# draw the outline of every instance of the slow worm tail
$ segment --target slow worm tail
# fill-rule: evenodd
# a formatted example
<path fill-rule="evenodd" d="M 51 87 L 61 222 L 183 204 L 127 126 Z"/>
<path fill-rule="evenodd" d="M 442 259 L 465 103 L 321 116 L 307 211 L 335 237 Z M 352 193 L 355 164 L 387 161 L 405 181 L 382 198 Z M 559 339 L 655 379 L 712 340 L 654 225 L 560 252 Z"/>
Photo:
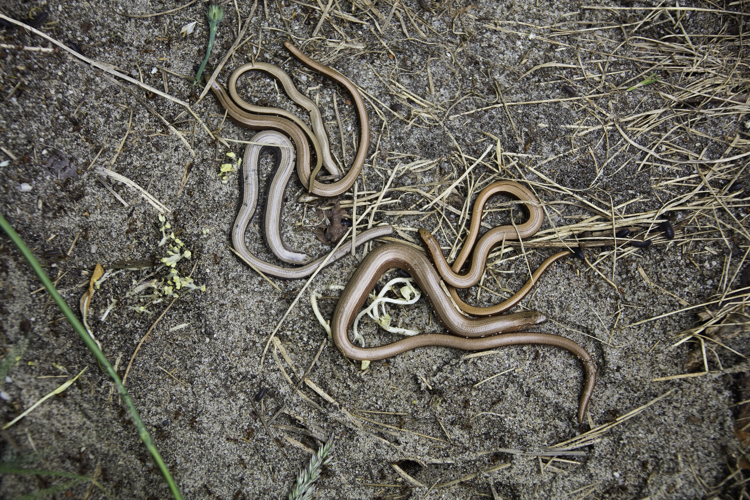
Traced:
<path fill-rule="evenodd" d="M 419 347 L 440 346 L 475 351 L 512 345 L 527 344 L 550 345 L 563 348 L 578 356 L 584 364 L 585 378 L 584 389 L 579 404 L 578 419 L 582 421 L 596 382 L 596 364 L 588 353 L 574 341 L 556 335 L 523 332 L 507 333 L 530 327 L 546 319 L 541 314 L 530 312 L 523 315 L 519 314 L 481 318 L 467 318 L 457 311 L 440 287 L 440 277 L 426 256 L 417 249 L 401 244 L 390 243 L 378 248 L 368 254 L 354 273 L 338 301 L 331 324 L 333 338 L 336 345 L 346 357 L 359 360 L 376 360 L 388 358 Z M 410 274 L 431 302 L 438 318 L 452 334 L 424 334 L 399 340 L 392 343 L 376 347 L 362 348 L 354 345 L 349 338 L 348 331 L 374 285 L 382 274 L 390 268 L 402 269 Z"/>

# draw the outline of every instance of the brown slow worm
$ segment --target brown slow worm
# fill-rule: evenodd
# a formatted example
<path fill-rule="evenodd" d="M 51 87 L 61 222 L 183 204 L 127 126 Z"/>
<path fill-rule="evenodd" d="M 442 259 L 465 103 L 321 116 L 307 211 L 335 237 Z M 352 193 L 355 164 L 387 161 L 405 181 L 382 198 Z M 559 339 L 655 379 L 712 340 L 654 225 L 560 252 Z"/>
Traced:
<path fill-rule="evenodd" d="M 477 316 L 490 316 L 500 314 L 512 308 L 525 298 L 548 267 L 561 258 L 571 255 L 571 252 L 566 250 L 555 254 L 547 258 L 532 274 L 531 278 L 514 294 L 508 299 L 498 304 L 486 307 L 479 307 L 468 304 L 459 297 L 456 288 L 448 286 L 448 289 L 455 304 L 464 312 L 470 315 Z"/>
<path fill-rule="evenodd" d="M 211 89 L 221 105 L 226 111 L 229 118 L 238 125 L 254 130 L 274 130 L 282 132 L 291 137 L 297 152 L 297 170 L 310 169 L 311 159 L 310 147 L 304 132 L 294 123 L 281 117 L 269 115 L 251 114 L 241 109 L 234 103 L 226 92 L 223 86 L 216 81 L 212 81 Z M 322 158 L 318 158 L 318 162 L 322 163 Z"/>
<path fill-rule="evenodd" d="M 269 263 L 258 258 L 251 254 L 246 245 L 244 236 L 246 229 L 256 211 L 259 188 L 258 181 L 257 160 L 261 149 L 268 144 L 276 146 L 284 144 L 282 151 L 291 145 L 286 137 L 276 131 L 269 130 L 258 133 L 254 138 L 253 144 L 248 144 L 243 161 L 244 177 L 244 186 L 243 203 L 235 221 L 232 236 L 233 245 L 238 254 L 256 269 L 265 274 L 286 279 L 298 279 L 310 276 L 326 259 L 320 258 L 301 267 L 290 268 Z M 357 246 L 373 239 L 390 235 L 394 232 L 392 226 L 383 226 L 370 229 L 358 234 L 356 242 Z M 281 214 L 281 201 L 268 204 L 266 215 L 266 226 L 278 227 Z M 340 247 L 329 259 L 326 265 L 330 264 L 351 252 L 351 242 L 347 242 Z M 286 183 L 278 182 L 275 196 L 277 200 L 283 199 L 283 188 Z M 271 195 L 269 190 L 269 200 Z"/>
<path fill-rule="evenodd" d="M 284 45 L 288 51 L 308 67 L 325 75 L 344 86 L 350 93 L 357 110 L 360 126 L 360 138 L 357 152 L 351 168 L 344 177 L 335 183 L 329 184 L 322 184 L 315 180 L 319 166 L 311 173 L 307 170 L 300 170 L 298 162 L 298 175 L 303 185 L 310 186 L 309 192 L 322 196 L 329 197 L 336 196 L 348 190 L 356 179 L 364 164 L 369 144 L 369 122 L 365 104 L 356 86 L 339 72 L 320 63 L 308 57 L 290 42 L 286 41 Z"/>
<path fill-rule="evenodd" d="M 322 164 L 322 158 L 318 156 L 316 166 L 311 170 L 311 152 L 305 133 L 293 122 L 278 116 L 249 113 L 240 108 L 229 96 L 220 84 L 214 80 L 211 88 L 232 121 L 242 126 L 255 130 L 278 130 L 290 136 L 297 150 L 297 173 L 303 185 L 313 194 L 324 197 L 335 197 L 347 191 L 355 181 L 364 164 L 369 142 L 369 124 L 365 104 L 356 87 L 345 77 L 336 71 L 309 58 L 289 42 L 285 42 L 285 47 L 305 65 L 326 75 L 344 86 L 351 94 L 357 109 L 361 131 L 358 151 L 351 168 L 343 177 L 334 183 L 324 184 L 314 179 Z"/>
<path fill-rule="evenodd" d="M 468 288 L 475 285 L 480 279 L 484 271 L 485 263 L 488 255 L 493 246 L 502 241 L 529 237 L 536 233 L 543 223 L 543 213 L 535 196 L 525 187 L 515 182 L 509 181 L 500 181 L 492 184 L 480 192 L 475 201 L 469 232 L 463 246 L 451 269 L 444 257 L 437 241 L 427 230 L 420 229 L 419 233 L 425 243 L 439 273 L 448 285 L 459 288 Z M 491 228 L 474 246 L 475 241 L 480 229 L 482 212 L 485 204 L 489 198 L 500 193 L 504 193 L 512 195 L 524 202 L 524 207 L 530 213 L 527 221 L 517 226 L 509 225 Z M 470 270 L 464 275 L 457 274 L 471 253 L 472 257 Z"/>
<path fill-rule="evenodd" d="M 578 421 L 582 422 L 596 382 L 596 364 L 586 350 L 573 341 L 557 335 L 527 332 L 508 333 L 540 323 L 546 319 L 542 314 L 533 311 L 486 318 L 467 318 L 458 312 L 440 287 L 440 278 L 426 255 L 414 248 L 399 243 L 389 243 L 369 252 L 350 279 L 336 306 L 331 324 L 333 339 L 340 351 L 348 358 L 358 360 L 381 360 L 419 347 L 439 346 L 476 351 L 521 344 L 551 345 L 565 349 L 579 357 L 583 363 L 585 374 L 584 389 L 579 402 Z M 409 273 L 429 299 L 440 321 L 454 334 L 423 334 L 399 340 L 383 346 L 364 348 L 355 345 L 349 340 L 348 331 L 371 290 L 382 274 L 389 268 L 399 268 Z"/>
<path fill-rule="evenodd" d="M 288 74 L 277 66 L 267 63 L 256 62 L 245 64 L 237 68 L 231 75 L 227 85 L 227 89 L 233 101 L 241 108 L 250 113 L 261 114 L 273 114 L 281 116 L 294 122 L 303 130 L 312 143 L 317 157 L 322 158 L 322 164 L 332 175 L 340 177 L 341 173 L 331 156 L 328 138 L 320 110 L 314 102 L 299 92 Z M 248 71 L 260 71 L 265 72 L 277 78 L 281 83 L 287 95 L 296 103 L 309 112 L 313 131 L 296 115 L 283 109 L 255 105 L 247 102 L 240 97 L 236 87 L 238 78 Z"/>
<path fill-rule="evenodd" d="M 531 191 L 519 184 L 511 181 L 501 181 L 492 184 L 480 192 L 474 204 L 469 232 L 465 240 L 461 251 L 452 266 L 448 265 L 437 242 L 429 232 L 420 229 L 420 235 L 425 243 L 441 276 L 450 285 L 448 289 L 455 303 L 462 311 L 475 316 L 487 316 L 499 314 L 517 305 L 531 290 L 536 282 L 549 266 L 561 258 L 570 255 L 569 251 L 558 252 L 545 260 L 534 272 L 531 277 L 518 292 L 504 302 L 488 307 L 478 307 L 465 303 L 458 295 L 456 288 L 467 288 L 474 285 L 481 278 L 487 256 L 493 247 L 504 240 L 511 240 L 532 237 L 542 225 L 543 215 L 538 200 Z M 496 227 L 484 234 L 474 249 L 474 245 L 480 229 L 482 213 L 487 202 L 493 196 L 501 193 L 511 194 L 522 201 L 529 212 L 529 219 L 521 225 Z M 458 274 L 473 249 L 471 269 L 468 274 L 462 276 Z"/>

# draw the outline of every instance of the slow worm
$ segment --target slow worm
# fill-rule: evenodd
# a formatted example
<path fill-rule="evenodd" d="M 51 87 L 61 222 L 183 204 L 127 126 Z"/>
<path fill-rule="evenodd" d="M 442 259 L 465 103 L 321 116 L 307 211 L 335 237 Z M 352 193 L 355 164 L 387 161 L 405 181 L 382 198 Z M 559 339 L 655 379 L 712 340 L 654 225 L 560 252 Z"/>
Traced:
<path fill-rule="evenodd" d="M 542 314 L 532 311 L 486 318 L 468 318 L 457 312 L 440 287 L 440 278 L 426 255 L 416 249 L 403 244 L 389 243 L 370 252 L 358 267 L 341 295 L 334 312 L 331 324 L 333 338 L 336 345 L 347 358 L 358 360 L 381 360 L 419 347 L 440 346 L 475 351 L 522 344 L 550 345 L 566 349 L 580 358 L 583 364 L 585 373 L 584 389 L 579 402 L 578 421 L 582 422 L 596 382 L 596 364 L 586 350 L 573 341 L 557 335 L 527 332 L 509 333 L 540 323 L 546 319 Z M 455 334 L 423 334 L 399 340 L 382 346 L 365 348 L 358 347 L 349 340 L 348 331 L 371 290 L 381 275 L 389 268 L 399 268 L 409 273 L 429 299 L 438 317 L 447 329 Z"/>
<path fill-rule="evenodd" d="M 571 252 L 566 250 L 555 254 L 547 258 L 532 274 L 531 278 L 514 294 L 509 298 L 501 303 L 486 307 L 479 307 L 468 304 L 459 297 L 456 288 L 452 287 L 448 287 L 451 296 L 458 307 L 464 312 L 470 315 L 477 316 L 491 316 L 500 314 L 516 306 L 519 302 L 525 298 L 548 267 L 561 258 L 571 255 Z"/>
<path fill-rule="evenodd" d="M 420 229 L 419 233 L 425 243 L 439 273 L 448 285 L 459 288 L 468 288 L 475 285 L 480 279 L 484 271 L 485 263 L 488 255 L 493 246 L 505 239 L 509 240 L 529 237 L 536 233 L 543 223 L 543 213 L 535 196 L 525 187 L 515 182 L 509 181 L 501 181 L 492 184 L 480 192 L 474 204 L 469 233 L 459 254 L 451 268 L 445 259 L 437 241 L 427 230 Z M 489 198 L 500 193 L 504 193 L 512 195 L 524 202 L 524 207 L 530 213 L 527 221 L 519 225 L 507 225 L 492 228 L 474 245 L 481 223 L 481 217 L 484 206 Z M 471 253 L 472 257 L 470 270 L 464 275 L 457 274 Z"/>
<path fill-rule="evenodd" d="M 299 279 L 309 276 L 322 264 L 325 258 L 320 258 L 301 267 L 284 267 L 266 262 L 252 255 L 246 246 L 244 237 L 246 229 L 256 211 L 259 188 L 258 181 L 257 160 L 261 149 L 268 143 L 276 145 L 285 144 L 282 148 L 282 154 L 289 144 L 288 140 L 276 131 L 269 130 L 258 133 L 254 138 L 254 143 L 247 146 L 243 163 L 245 169 L 243 202 L 234 224 L 232 239 L 234 247 L 238 254 L 249 263 L 264 274 L 286 279 Z M 390 235 L 394 232 L 392 226 L 383 226 L 370 229 L 358 234 L 356 244 L 360 245 L 373 239 Z M 278 228 L 281 212 L 281 203 L 269 203 L 266 215 L 266 226 L 272 226 Z M 326 265 L 330 264 L 351 252 L 351 242 L 346 242 L 331 256 Z M 283 199 L 283 189 L 285 182 L 279 182 L 274 195 L 278 201 Z M 272 190 L 268 192 L 270 199 Z"/>
<path fill-rule="evenodd" d="M 232 121 L 242 126 L 255 130 L 278 130 L 290 136 L 297 150 L 296 172 L 302 183 L 313 194 L 324 197 L 335 197 L 347 191 L 355 181 L 364 164 L 369 142 L 369 124 L 365 104 L 355 85 L 338 72 L 311 59 L 289 42 L 285 42 L 285 47 L 305 65 L 324 74 L 344 86 L 350 93 L 356 106 L 360 125 L 360 136 L 359 147 L 351 168 L 342 178 L 335 182 L 327 184 L 314 180 L 322 165 L 322 157 L 317 158 L 315 167 L 311 169 L 311 153 L 305 134 L 294 122 L 279 116 L 255 114 L 246 112 L 234 102 L 219 83 L 215 81 L 212 84 L 212 90 Z"/>
<path fill-rule="evenodd" d="M 356 179 L 364 164 L 369 144 L 369 122 L 365 104 L 356 86 L 344 76 L 337 71 L 322 64 L 308 57 L 290 42 L 286 41 L 284 45 L 289 52 L 307 66 L 327 76 L 345 87 L 351 95 L 356 108 L 360 125 L 360 137 L 357 154 L 350 169 L 343 178 L 333 184 L 324 184 L 314 180 L 319 166 L 311 173 L 307 170 L 300 170 L 298 162 L 298 175 L 303 185 L 310 186 L 309 191 L 314 194 L 326 197 L 331 197 L 339 195 L 349 189 Z"/>
<path fill-rule="evenodd" d="M 288 74 L 279 67 L 268 63 L 256 62 L 243 64 L 233 72 L 227 84 L 227 89 L 233 101 L 241 108 L 250 113 L 261 114 L 273 114 L 281 116 L 294 122 L 306 133 L 312 143 L 317 157 L 322 157 L 322 164 L 332 175 L 340 177 L 341 173 L 331 156 L 328 138 L 320 110 L 314 102 L 299 92 Z M 236 88 L 238 78 L 248 71 L 261 71 L 276 77 L 281 83 L 287 95 L 296 103 L 309 112 L 313 131 L 295 114 L 279 108 L 259 106 L 246 102 L 239 95 Z"/>
<path fill-rule="evenodd" d="M 281 238 L 281 219 L 283 207 L 284 191 L 294 171 L 294 149 L 290 141 L 284 134 L 271 130 L 259 132 L 252 139 L 253 144 L 247 145 L 243 161 L 243 170 L 245 199 L 243 203 L 243 209 L 246 207 L 248 193 L 257 192 L 259 154 L 264 147 L 275 147 L 281 152 L 277 157 L 275 168 L 275 173 L 269 183 L 266 210 L 263 220 L 264 232 L 267 244 L 276 257 L 281 261 L 292 264 L 306 264 L 311 260 L 308 255 L 289 249 L 283 242 Z M 246 228 L 252 215 L 253 215 L 242 209 L 235 223 L 236 228 L 239 224 Z"/>
<path fill-rule="evenodd" d="M 549 266 L 561 258 L 570 255 L 569 251 L 558 252 L 545 260 L 534 272 L 531 277 L 518 292 L 504 302 L 488 307 L 478 307 L 465 303 L 458 295 L 456 288 L 470 288 L 481 278 L 487 256 L 493 247 L 504 240 L 511 240 L 532 237 L 542 225 L 543 215 L 538 200 L 530 190 L 520 184 L 510 181 L 501 181 L 492 184 L 480 192 L 474 204 L 469 232 L 462 248 L 452 266 L 448 265 L 437 242 L 429 232 L 420 229 L 420 235 L 425 243 L 440 274 L 449 285 L 448 289 L 455 303 L 462 311 L 475 316 L 487 316 L 499 314 L 517 305 L 531 290 L 536 282 Z M 511 194 L 523 202 L 529 213 L 529 219 L 521 225 L 496 227 L 484 234 L 474 248 L 474 244 L 480 230 L 482 213 L 487 202 L 493 196 L 501 193 Z M 470 271 L 465 275 L 458 275 L 473 248 L 473 252 Z"/>
<path fill-rule="evenodd" d="M 279 116 L 252 114 L 247 112 L 238 107 L 231 99 L 221 84 L 214 80 L 211 89 L 221 105 L 226 111 L 229 118 L 238 125 L 254 130 L 274 130 L 282 132 L 291 137 L 297 152 L 297 171 L 309 169 L 311 162 L 310 148 L 305 134 L 295 123 Z M 322 162 L 322 158 L 318 158 L 318 162 Z"/>

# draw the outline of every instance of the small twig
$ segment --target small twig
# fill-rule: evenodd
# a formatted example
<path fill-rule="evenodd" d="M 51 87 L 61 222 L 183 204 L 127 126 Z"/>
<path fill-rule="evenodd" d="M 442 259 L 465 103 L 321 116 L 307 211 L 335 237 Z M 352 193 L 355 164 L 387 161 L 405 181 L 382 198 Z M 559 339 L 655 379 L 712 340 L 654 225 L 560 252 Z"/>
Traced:
<path fill-rule="evenodd" d="M 270 284 L 281 293 L 283 293 L 281 289 L 268 277 L 249 261 L 242 256 L 241 254 L 231 247 L 227 247 L 231 251 L 244 262 L 249 266 Z"/>
<path fill-rule="evenodd" d="M 317 362 L 323 350 L 327 344 L 327 339 L 324 339 L 313 360 L 305 372 L 299 379 L 292 389 L 297 392 L 302 384 L 307 378 L 310 372 L 314 366 Z M 287 406 L 287 401 L 277 411 L 271 418 L 268 422 L 270 424 L 285 410 Z M 296 371 L 292 365 L 292 370 L 296 372 Z"/>
<path fill-rule="evenodd" d="M 55 395 L 62 393 L 86 371 L 88 367 L 84 367 L 74 378 L 67 381 L 60 386 L 37 401 L 21 414 L 11 421 L 3 426 L 1 430 L 6 430 L 20 420 L 33 411 L 38 406 L 48 399 Z"/>
<path fill-rule="evenodd" d="M 98 478 L 101 473 L 102 468 L 101 467 L 101 461 L 98 461 L 95 470 L 94 474 L 92 478 L 89 486 L 82 500 L 88 500 L 88 499 L 93 491 L 94 487 L 98 485 L 96 482 Z"/>
<path fill-rule="evenodd" d="M 179 298 L 177 297 L 172 300 L 168 306 L 161 314 L 141 339 L 138 344 L 129 362 L 122 380 L 123 387 L 125 385 L 130 369 L 137 354 L 140 348 L 144 342 L 149 336 L 156 326 L 176 301 Z M 190 278 L 198 264 L 198 260 L 197 259 L 189 275 Z"/>
<path fill-rule="evenodd" d="M 326 19 L 331 8 L 334 0 L 329 0 L 329 1 L 322 13 L 319 21 L 312 33 L 311 38 L 315 38 L 317 35 L 323 23 Z"/>
<path fill-rule="evenodd" d="M 96 162 L 96 161 L 104 150 L 104 146 L 102 146 L 99 151 L 96 155 L 95 157 L 86 169 L 87 170 L 91 169 L 91 168 Z"/>
<path fill-rule="evenodd" d="M 33 52 L 37 52 L 50 53 L 54 52 L 54 49 L 50 48 L 42 47 L 33 47 L 20 45 L 6 44 L 0 44 L 0 49 L 21 50 Z"/>
<path fill-rule="evenodd" d="M 121 83 L 114 79 L 107 77 L 111 82 L 131 94 L 139 103 L 142 106 L 153 115 L 160 119 L 165 126 L 179 139 L 183 142 L 189 151 L 191 156 L 195 157 L 196 153 L 185 138 L 183 134 L 176 130 L 172 124 L 167 120 L 152 106 L 140 95 Z M 120 151 L 118 148 L 118 155 Z M 120 150 L 122 147 L 121 143 Z"/>
<path fill-rule="evenodd" d="M 703 159 L 695 160 L 690 160 L 684 161 L 680 160 L 666 159 L 660 156 L 654 151 L 642 146 L 631 139 L 623 130 L 617 122 L 614 122 L 615 127 L 622 136 L 629 144 L 661 161 L 682 165 L 703 165 L 727 163 L 750 156 L 750 151 L 737 155 L 731 157 L 714 160 Z"/>
<path fill-rule="evenodd" d="M 126 132 L 122 140 L 119 145 L 114 157 L 110 162 L 110 166 L 114 166 L 115 163 L 124 146 L 126 140 L 130 132 L 132 126 L 133 110 L 134 109 L 130 108 L 130 115 L 128 124 Z"/>
<path fill-rule="evenodd" d="M 475 166 L 482 162 L 484 158 L 492 149 L 495 145 L 490 145 L 478 159 L 474 163 L 474 164 L 467 168 L 465 172 L 453 183 L 447 188 L 438 196 L 429 203 L 423 210 L 427 210 L 428 209 L 448 195 L 452 191 L 454 187 L 461 183 L 466 176 L 472 171 Z"/>
<path fill-rule="evenodd" d="M 18 21 L 0 13 L 0 19 L 30 31 L 34 34 L 47 40 L 74 57 L 90 65 L 116 77 L 129 82 L 139 87 L 176 103 L 186 108 L 195 119 L 197 120 L 212 139 L 217 140 L 202 120 L 197 116 L 188 103 L 163 92 L 115 70 L 109 65 L 89 58 L 73 50 L 66 45 L 56 40 L 44 33 L 24 23 Z"/>
<path fill-rule="evenodd" d="M 144 189 L 134 182 L 126 177 L 103 167 L 99 167 L 94 171 L 98 174 L 108 176 L 125 184 L 139 191 L 148 202 L 161 213 L 170 213 L 171 210 L 160 202 Z"/>

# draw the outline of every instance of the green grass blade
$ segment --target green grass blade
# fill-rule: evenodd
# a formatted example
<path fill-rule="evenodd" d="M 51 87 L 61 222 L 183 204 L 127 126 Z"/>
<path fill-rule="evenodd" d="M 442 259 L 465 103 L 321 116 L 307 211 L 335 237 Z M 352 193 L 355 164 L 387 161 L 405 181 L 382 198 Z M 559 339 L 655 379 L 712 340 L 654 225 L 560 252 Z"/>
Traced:
<path fill-rule="evenodd" d="M 117 373 L 99 348 L 86 331 L 84 327 L 59 293 L 33 254 L 1 213 L 0 216 L 0 225 L 20 251 L 62 312 L 104 369 L 113 380 L 129 411 L 131 418 L 137 429 L 139 435 L 165 479 L 173 496 L 177 500 L 182 500 L 181 492 L 174 481 L 140 417 L 139 413 Z"/>

